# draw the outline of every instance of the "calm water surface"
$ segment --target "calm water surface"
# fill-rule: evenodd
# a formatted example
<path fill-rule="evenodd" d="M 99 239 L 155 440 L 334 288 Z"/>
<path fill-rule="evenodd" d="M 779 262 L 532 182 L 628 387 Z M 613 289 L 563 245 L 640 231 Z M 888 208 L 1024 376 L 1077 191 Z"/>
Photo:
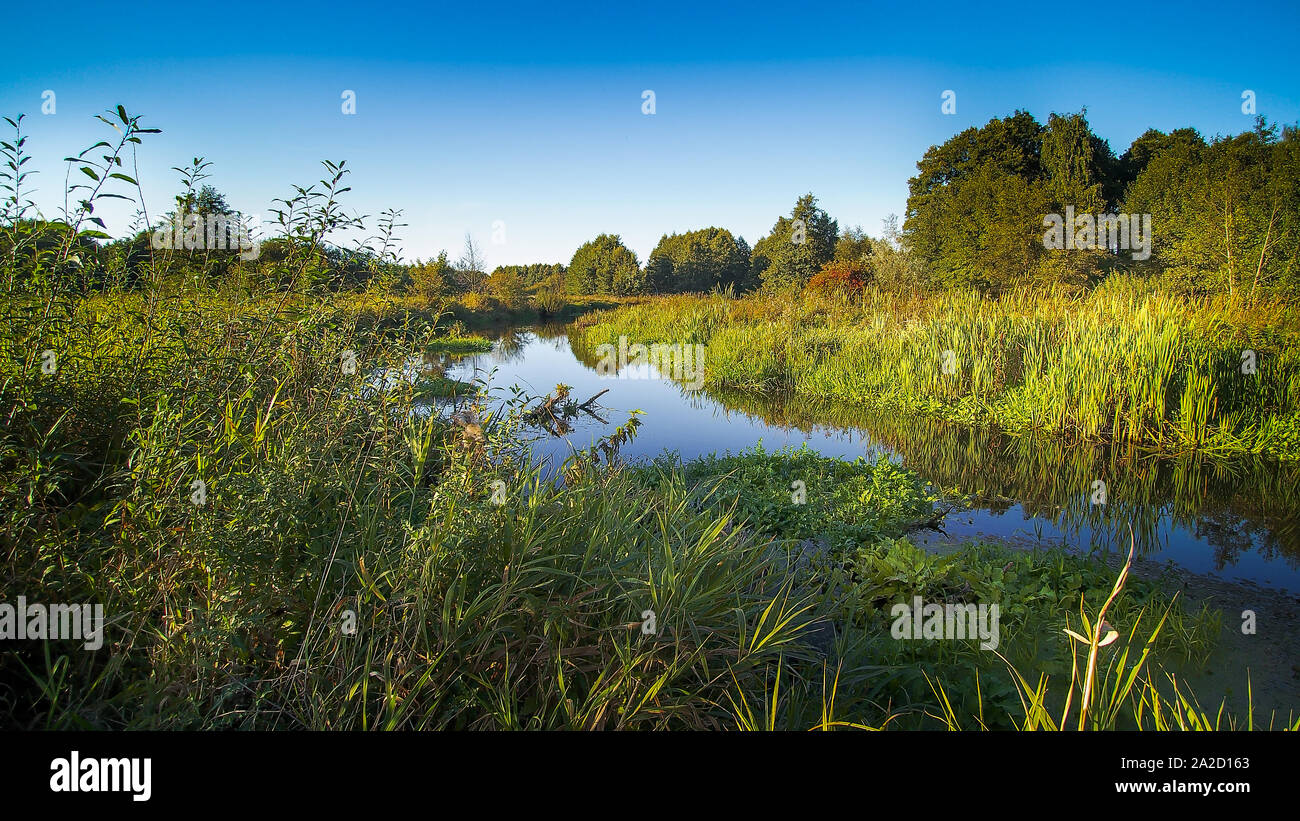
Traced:
<path fill-rule="evenodd" d="M 945 528 L 954 535 L 983 535 L 1026 543 L 1065 544 L 1078 550 L 1127 551 L 1130 525 L 1144 557 L 1235 580 L 1300 594 L 1300 466 L 1285 466 L 1263 459 L 1212 460 L 1196 456 L 1171 457 L 1101 448 L 1068 446 L 1040 437 L 1020 437 L 802 399 L 690 390 L 646 368 L 608 379 L 595 372 L 595 360 L 572 346 L 562 326 L 497 331 L 493 352 L 447 360 L 447 376 L 463 380 L 484 379 L 498 399 L 510 396 L 512 385 L 540 398 L 564 383 L 579 403 L 605 389 L 597 419 L 582 414 L 564 438 L 540 437 L 534 451 L 555 464 L 626 422 L 630 410 L 643 410 L 638 437 L 623 448 L 624 457 L 643 461 L 674 450 L 684 459 L 748 449 L 760 443 L 768 450 L 805 445 L 821 454 L 848 459 L 885 457 L 909 467 L 937 486 L 969 495 L 972 507 L 950 516 Z M 1106 481 L 1106 505 L 1091 504 L 1093 482 Z"/>

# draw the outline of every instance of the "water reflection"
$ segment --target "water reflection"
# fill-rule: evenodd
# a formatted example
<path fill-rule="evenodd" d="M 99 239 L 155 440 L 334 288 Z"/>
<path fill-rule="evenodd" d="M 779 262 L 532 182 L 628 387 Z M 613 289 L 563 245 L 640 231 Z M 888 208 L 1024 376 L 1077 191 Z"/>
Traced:
<path fill-rule="evenodd" d="M 926 419 L 907 418 L 790 397 L 770 397 L 728 392 L 711 397 L 762 419 L 766 424 L 809 431 L 828 423 L 847 429 L 858 429 L 935 484 L 971 495 L 980 508 L 997 515 L 1017 509 L 1068 534 L 1087 534 L 1096 549 L 1127 550 L 1129 524 L 1144 556 L 1168 549 L 1172 528 L 1183 528 L 1213 548 L 1214 569 L 1237 563 L 1243 553 L 1254 551 L 1267 561 L 1285 560 L 1291 568 L 1300 567 L 1300 470 L 1254 456 L 1223 461 L 1191 454 L 1170 457 L 1134 449 L 1069 445 L 1041 436 L 1012 437 L 993 430 L 968 428 Z M 1106 482 L 1106 504 L 1093 504 L 1093 482 Z"/>
<path fill-rule="evenodd" d="M 541 396 L 563 382 L 583 397 L 611 387 L 604 400 L 609 424 L 580 419 L 565 440 L 538 443 L 545 457 L 560 460 L 626 420 L 622 410 L 644 409 L 641 436 L 624 451 L 632 459 L 675 449 L 683 458 L 748 448 L 761 441 L 768 448 L 804 444 L 824 454 L 846 458 L 883 456 L 902 462 L 939 487 L 968 495 L 973 503 L 968 518 L 975 531 L 1002 537 L 1062 542 L 1081 549 L 1126 552 L 1130 526 L 1143 556 L 1234 579 L 1250 580 L 1300 593 L 1300 467 L 1252 457 L 1224 460 L 1192 455 L 1170 456 L 1119 447 L 1066 445 L 1046 437 L 1020 437 L 794 396 L 767 396 L 738 392 L 692 391 L 665 380 L 603 379 L 595 371 L 595 358 L 570 344 L 562 326 L 501 332 L 492 353 L 467 357 L 447 372 L 459 379 L 483 378 L 495 368 L 491 383 L 501 391 L 516 383 Z M 1093 490 L 1095 481 L 1105 481 L 1106 504 L 1095 504 Z"/>

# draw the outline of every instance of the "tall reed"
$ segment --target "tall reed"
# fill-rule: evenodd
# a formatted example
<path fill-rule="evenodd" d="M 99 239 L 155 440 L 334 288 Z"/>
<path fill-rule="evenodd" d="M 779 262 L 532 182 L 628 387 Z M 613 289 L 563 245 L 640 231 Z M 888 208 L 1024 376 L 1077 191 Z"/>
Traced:
<path fill-rule="evenodd" d="M 1138 444 L 1170 451 L 1249 452 L 1300 459 L 1300 353 L 1294 320 L 1283 303 L 1249 307 L 1228 301 L 1185 300 L 1117 278 L 1082 298 L 1019 291 L 994 300 L 963 292 L 937 293 L 922 302 L 871 290 L 850 307 L 817 300 L 799 302 L 759 296 L 730 300 L 720 296 L 666 298 L 582 318 L 577 336 L 583 350 L 625 335 L 633 342 L 692 342 L 706 345 L 705 384 L 750 390 L 777 391 L 936 415 L 957 421 L 993 423 L 1013 433 L 1039 430 L 1068 439 Z"/>

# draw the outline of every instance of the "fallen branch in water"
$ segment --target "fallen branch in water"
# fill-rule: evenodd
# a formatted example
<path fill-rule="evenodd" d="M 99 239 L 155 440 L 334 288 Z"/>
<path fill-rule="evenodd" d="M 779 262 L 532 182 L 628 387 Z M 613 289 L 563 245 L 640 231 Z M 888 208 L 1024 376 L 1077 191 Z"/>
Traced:
<path fill-rule="evenodd" d="M 602 407 L 595 402 L 610 389 L 604 389 L 580 404 L 568 399 L 571 391 L 568 385 L 559 384 L 552 395 L 548 396 L 542 403 L 525 412 L 524 417 L 529 421 L 540 425 L 554 435 L 559 436 L 566 434 L 572 429 L 568 422 L 580 414 L 585 414 L 603 424 L 609 423 L 594 411 Z"/>
<path fill-rule="evenodd" d="M 539 406 L 527 412 L 528 417 L 534 419 L 540 418 L 544 415 L 550 416 L 553 420 L 555 417 L 554 409 L 557 404 L 568 398 L 569 394 L 569 386 L 561 384 L 556 387 L 554 394 L 550 396 Z"/>
<path fill-rule="evenodd" d="M 579 409 L 586 410 L 600 397 L 606 393 L 611 389 L 605 389 L 596 394 L 578 406 Z"/>

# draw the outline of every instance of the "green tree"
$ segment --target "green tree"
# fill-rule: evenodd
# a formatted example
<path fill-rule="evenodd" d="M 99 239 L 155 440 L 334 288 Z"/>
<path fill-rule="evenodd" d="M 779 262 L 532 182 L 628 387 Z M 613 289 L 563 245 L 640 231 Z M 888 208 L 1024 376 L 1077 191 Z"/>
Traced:
<path fill-rule="evenodd" d="M 1106 142 L 1093 134 L 1086 119 L 1086 113 L 1066 115 L 1051 114 L 1042 138 L 1041 161 L 1049 195 L 1053 204 L 1063 210 L 1066 205 L 1073 205 L 1077 213 L 1100 213 L 1106 210 L 1109 203 L 1103 188 L 1110 188 L 1108 174 L 1115 172 L 1115 160 Z"/>
<path fill-rule="evenodd" d="M 647 290 L 656 293 L 691 292 L 709 291 L 714 288 L 733 286 L 739 290 L 747 285 L 749 269 L 749 250 L 743 240 L 737 240 L 728 230 L 712 227 L 682 234 L 664 235 L 648 259 L 646 267 Z"/>
<path fill-rule="evenodd" d="M 645 276 L 634 253 L 624 245 L 618 235 L 602 234 L 578 248 L 567 269 L 570 291 L 579 294 L 614 294 L 623 295 L 645 293 Z"/>
<path fill-rule="evenodd" d="M 1136 139 L 1119 159 L 1118 181 L 1121 192 L 1126 192 L 1129 187 L 1156 156 L 1171 150 L 1184 152 L 1205 147 L 1205 142 L 1198 132 L 1191 128 L 1181 128 L 1166 134 L 1156 129 L 1149 129 Z"/>
<path fill-rule="evenodd" d="M 838 223 L 817 206 L 817 199 L 809 192 L 798 199 L 789 217 L 780 217 L 769 234 L 755 244 L 751 257 L 752 276 L 757 278 L 765 289 L 780 291 L 802 289 L 824 264 L 833 258 L 839 234 Z"/>
<path fill-rule="evenodd" d="M 1152 263 L 1175 286 L 1196 294 L 1226 293 L 1254 298 L 1262 290 L 1288 290 L 1300 285 L 1300 273 L 1297 269 L 1297 239 L 1300 235 L 1300 141 L 1293 130 L 1284 130 L 1279 140 L 1277 128 L 1259 119 L 1253 131 L 1205 143 L 1185 136 L 1157 142 L 1141 172 L 1128 188 L 1125 207 L 1130 213 L 1151 213 L 1154 234 Z"/>
<path fill-rule="evenodd" d="M 1120 175 L 1121 167 L 1107 143 L 1091 131 L 1085 113 L 1062 115 L 1052 113 L 1043 136 L 1041 156 L 1047 200 L 1046 212 L 1063 215 L 1073 212 L 1077 215 L 1097 215 L 1109 212 L 1122 193 Z M 1034 273 L 1037 280 L 1081 287 L 1103 276 L 1116 259 L 1104 247 L 1050 252 L 1034 250 L 1030 256 L 1037 259 Z M 1041 225 L 1034 230 L 1041 237 Z"/>
<path fill-rule="evenodd" d="M 523 307 L 527 302 L 527 293 L 525 284 L 523 279 L 515 268 L 498 269 L 488 278 L 487 283 L 490 293 L 509 309 L 517 310 Z"/>
<path fill-rule="evenodd" d="M 973 286 L 992 291 L 1044 278 L 1082 284 L 1099 272 L 1108 259 L 1105 251 L 1048 252 L 1043 243 L 1045 215 L 1064 213 L 1069 206 L 1078 214 L 1101 214 L 1120 196 L 1122 167 L 1105 141 L 1093 134 L 1083 113 L 1063 115 L 1052 114 L 1045 128 L 1026 112 L 1018 111 L 1008 117 L 992 120 L 981 128 L 969 128 L 939 146 L 932 146 L 918 164 L 918 174 L 910 180 L 905 226 L 905 244 L 929 273 L 931 283 L 941 286 Z"/>
<path fill-rule="evenodd" d="M 905 242 L 918 261 L 928 269 L 935 285 L 990 287 L 1012 273 L 1000 265 L 1031 241 L 1029 227 L 1024 224 L 1028 211 L 1038 211 L 1040 221 L 1045 203 L 1040 191 L 1042 127 L 1028 112 L 1018 111 L 1009 117 L 990 120 L 984 127 L 967 129 L 940 145 L 931 147 L 917 164 L 918 174 L 909 181 L 909 195 L 904 224 Z M 1028 194 L 1033 198 L 1031 208 L 1016 199 Z"/>
<path fill-rule="evenodd" d="M 512 272 L 519 277 L 525 286 L 532 287 L 553 276 L 564 274 L 565 266 L 561 264 L 534 263 L 526 265 L 510 265 L 498 266 L 490 276 L 495 277 L 502 272 Z"/>
<path fill-rule="evenodd" d="M 229 216 L 235 213 L 228 204 L 224 195 L 211 186 L 205 183 L 197 193 L 190 191 L 185 192 L 176 197 L 178 213 L 187 214 L 218 215 Z"/>
<path fill-rule="evenodd" d="M 876 242 L 866 234 L 860 226 L 844 228 L 836 243 L 833 257 L 835 261 L 853 263 L 865 269 L 870 269 Z"/>
<path fill-rule="evenodd" d="M 426 262 L 416 261 L 408 270 L 411 281 L 410 291 L 414 295 L 420 296 L 428 300 L 435 300 L 446 296 L 450 293 L 455 273 L 446 251 L 441 251 L 437 258 Z"/>

